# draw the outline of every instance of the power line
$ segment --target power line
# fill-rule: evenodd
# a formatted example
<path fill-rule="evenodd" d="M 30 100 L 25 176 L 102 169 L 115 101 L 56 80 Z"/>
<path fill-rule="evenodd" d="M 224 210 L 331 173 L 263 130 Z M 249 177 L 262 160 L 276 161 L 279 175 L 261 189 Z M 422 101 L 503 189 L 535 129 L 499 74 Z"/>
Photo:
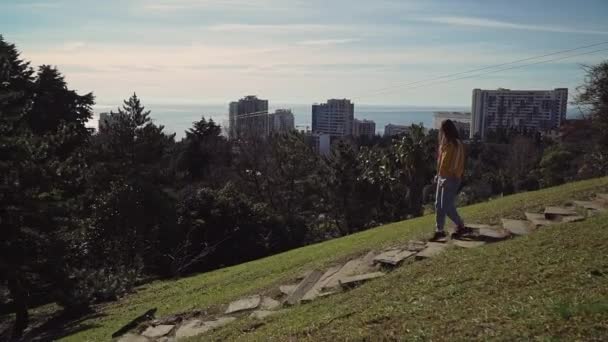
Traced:
<path fill-rule="evenodd" d="M 557 51 L 550 53 L 526 58 L 504 63 L 469 70 L 440 76 L 432 78 L 420 80 L 402 84 L 392 86 L 384 88 L 377 90 L 378 94 L 384 94 L 388 90 L 399 88 L 421 83 L 434 81 L 448 78 L 465 74 L 499 67 L 523 62 L 527 61 L 551 56 L 584 49 L 602 45 L 608 44 L 608 41 L 606 41 L 597 43 L 563 50 Z M 355 98 L 359 98 L 367 96 L 372 96 L 377 94 L 375 93 L 353 97 Z"/>
<path fill-rule="evenodd" d="M 581 53 L 564 56 L 557 58 L 546 60 L 499 69 L 456 78 L 450 78 L 456 75 L 460 75 L 502 66 L 511 65 L 523 61 L 536 59 L 553 55 L 579 50 L 585 48 L 607 44 L 608 44 L 608 41 L 582 47 L 564 50 L 540 56 L 532 57 L 512 62 L 499 64 L 492 66 L 442 76 L 430 79 L 408 83 L 411 85 L 434 80 L 440 82 L 435 82 L 427 83 L 412 87 L 407 87 L 401 90 L 404 91 L 412 90 L 432 85 L 447 83 L 464 79 L 477 77 L 489 74 L 526 67 L 534 65 L 538 65 L 566 59 L 606 51 L 608 51 L 608 48 L 589 51 Z M 258 112 L 253 112 L 237 116 L 235 119 L 255 117 L 264 115 L 268 115 L 268 111 L 262 111 Z M 393 88 L 385 88 L 385 91 L 367 94 L 370 96 L 383 94 L 395 88 L 394 86 Z M 357 98 L 365 97 L 365 95 L 357 97 Z M 446 78 L 450 79 L 442 80 Z"/>
<path fill-rule="evenodd" d="M 608 48 L 604 49 L 600 49 L 577 54 L 570 55 L 552 59 L 546 60 L 520 65 L 500 69 L 496 70 L 492 70 L 487 72 L 471 75 L 450 79 L 444 81 L 436 82 L 429 83 L 413 87 L 409 87 L 402 90 L 406 91 L 421 88 L 427 86 L 446 83 L 450 82 L 464 79 L 477 77 L 489 74 L 515 69 L 536 65 L 543 64 L 566 59 L 574 57 L 592 54 L 605 51 L 608 51 Z"/>

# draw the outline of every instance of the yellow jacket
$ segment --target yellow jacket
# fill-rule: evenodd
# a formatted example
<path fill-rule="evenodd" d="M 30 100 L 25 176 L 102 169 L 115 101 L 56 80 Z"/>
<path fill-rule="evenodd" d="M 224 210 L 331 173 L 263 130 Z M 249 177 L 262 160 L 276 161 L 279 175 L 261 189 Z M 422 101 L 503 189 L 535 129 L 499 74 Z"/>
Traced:
<path fill-rule="evenodd" d="M 438 160 L 438 175 L 441 177 L 453 177 L 461 179 L 464 173 L 464 168 L 465 156 L 464 145 L 458 140 L 456 144 L 450 143 L 442 144 L 439 149 Z"/>

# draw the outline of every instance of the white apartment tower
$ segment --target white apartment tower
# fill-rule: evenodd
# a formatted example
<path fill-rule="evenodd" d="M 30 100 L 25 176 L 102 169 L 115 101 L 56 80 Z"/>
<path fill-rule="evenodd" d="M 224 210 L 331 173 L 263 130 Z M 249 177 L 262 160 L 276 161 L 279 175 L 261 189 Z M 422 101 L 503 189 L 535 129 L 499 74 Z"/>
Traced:
<path fill-rule="evenodd" d="M 349 99 L 330 99 L 325 103 L 312 105 L 312 129 L 313 133 L 329 134 L 332 138 L 339 137 L 349 136 L 353 134 L 354 111 L 354 105 Z"/>
<path fill-rule="evenodd" d="M 267 136 L 269 132 L 268 100 L 259 99 L 255 96 L 251 95 L 243 98 L 236 102 L 231 102 L 229 105 L 229 138 L 234 139 L 241 138 L 245 136 Z"/>
<path fill-rule="evenodd" d="M 507 89 L 489 90 L 474 89 L 472 97 L 471 139 L 477 134 L 483 141 L 488 131 L 500 128 L 517 128 L 544 131 L 557 129 L 566 117 L 568 94 L 568 88 L 557 88 L 553 90 L 511 90 Z"/>

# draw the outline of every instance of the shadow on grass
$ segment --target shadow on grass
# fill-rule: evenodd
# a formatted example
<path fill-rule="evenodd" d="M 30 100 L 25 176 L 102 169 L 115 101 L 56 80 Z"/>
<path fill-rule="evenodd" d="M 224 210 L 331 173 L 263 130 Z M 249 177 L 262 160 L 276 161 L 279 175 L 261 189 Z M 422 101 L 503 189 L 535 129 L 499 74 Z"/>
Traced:
<path fill-rule="evenodd" d="M 11 339 L 12 334 L 13 324 L 2 324 L 0 335 L 0 340 L 5 341 L 54 341 L 76 333 L 101 326 L 97 324 L 83 323 L 85 321 L 106 316 L 104 314 L 90 311 L 88 312 L 73 313 L 62 311 L 44 314 L 32 315 L 29 330 L 28 328 L 21 339 Z M 3 319 L 11 319 L 11 316 L 4 316 Z"/>

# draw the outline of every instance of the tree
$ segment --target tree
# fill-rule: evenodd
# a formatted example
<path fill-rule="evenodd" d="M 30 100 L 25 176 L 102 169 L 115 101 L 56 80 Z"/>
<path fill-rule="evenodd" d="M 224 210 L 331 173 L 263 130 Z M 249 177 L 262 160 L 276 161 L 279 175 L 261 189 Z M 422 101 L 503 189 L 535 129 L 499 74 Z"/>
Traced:
<path fill-rule="evenodd" d="M 44 75 L 39 74 L 34 78 L 28 63 L 22 61 L 14 45 L 6 43 L 0 35 L 0 173 L 2 177 L 0 183 L 0 225 L 3 236 L 0 246 L 0 275 L 7 280 L 14 303 L 16 314 L 15 335 L 19 336 L 28 324 L 28 292 L 49 281 L 57 294 L 55 299 L 68 310 L 81 306 L 74 299 L 74 284 L 70 277 L 68 250 L 71 243 L 71 232 L 76 229 L 75 215 L 78 209 L 73 196 L 81 183 L 84 164 L 80 154 L 66 147 L 79 138 L 86 140 L 84 121 L 77 119 L 79 113 L 87 116 L 86 109 L 82 112 L 66 103 L 61 97 L 54 100 L 66 116 L 47 131 L 37 131 L 31 119 L 36 116 L 37 107 L 42 103 L 49 82 L 43 82 Z"/>
<path fill-rule="evenodd" d="M 207 178 L 207 183 L 217 183 L 217 181 L 225 178 L 231 161 L 231 148 L 228 142 L 221 134 L 221 128 L 211 119 L 207 121 L 203 116 L 199 121 L 193 123 L 193 128 L 186 132 L 186 138 L 182 141 L 182 145 L 178 163 L 179 169 L 185 171 L 187 181 L 201 181 Z"/>
<path fill-rule="evenodd" d="M 596 144 L 595 148 L 589 153 L 589 158 L 592 162 L 591 165 L 596 168 L 603 174 L 608 174 L 608 61 L 606 61 L 594 66 L 584 66 L 583 68 L 586 73 L 584 84 L 577 88 L 577 94 L 575 98 L 574 103 L 590 111 L 594 130 L 594 140 Z"/>

